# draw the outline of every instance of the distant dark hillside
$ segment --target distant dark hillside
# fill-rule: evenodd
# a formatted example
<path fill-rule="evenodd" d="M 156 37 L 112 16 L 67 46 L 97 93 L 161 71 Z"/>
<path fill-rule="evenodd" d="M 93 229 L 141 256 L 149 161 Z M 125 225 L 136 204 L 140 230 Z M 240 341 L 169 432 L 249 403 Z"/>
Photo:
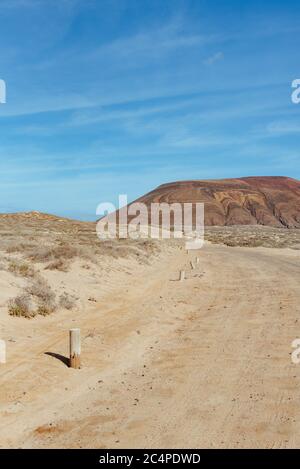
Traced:
<path fill-rule="evenodd" d="M 149 205 L 153 202 L 183 203 L 188 202 L 205 202 L 205 222 L 206 226 L 243 225 L 253 225 L 257 224 L 276 227 L 300 228 L 300 181 L 286 177 L 246 177 L 237 179 L 179 181 L 162 185 L 137 200 Z"/>

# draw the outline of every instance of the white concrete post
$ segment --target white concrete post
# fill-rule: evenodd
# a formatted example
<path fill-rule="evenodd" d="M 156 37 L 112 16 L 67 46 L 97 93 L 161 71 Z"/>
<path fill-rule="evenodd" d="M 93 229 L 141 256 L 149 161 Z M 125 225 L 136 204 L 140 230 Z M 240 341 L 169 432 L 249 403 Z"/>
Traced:
<path fill-rule="evenodd" d="M 181 270 L 183 271 L 180 271 L 180 281 L 186 280 L 185 279 L 185 271 Z"/>
<path fill-rule="evenodd" d="M 72 368 L 79 369 L 80 367 L 81 344 L 80 337 L 80 329 L 76 328 L 77 329 L 72 329 L 69 331 L 70 343 L 70 367 Z"/>

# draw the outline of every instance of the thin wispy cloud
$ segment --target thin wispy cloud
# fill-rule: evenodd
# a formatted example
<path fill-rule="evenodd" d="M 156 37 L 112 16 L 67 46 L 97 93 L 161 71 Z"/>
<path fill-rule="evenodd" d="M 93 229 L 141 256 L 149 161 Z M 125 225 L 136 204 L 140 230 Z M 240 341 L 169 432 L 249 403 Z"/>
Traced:
<path fill-rule="evenodd" d="M 204 60 L 204 64 L 208 65 L 212 65 L 217 62 L 223 59 L 224 57 L 224 56 L 223 52 L 218 52 L 216 53 Z"/>
<path fill-rule="evenodd" d="M 295 121 L 289 122 L 273 122 L 267 125 L 267 132 L 272 135 L 278 136 L 288 134 L 300 134 L 300 123 L 296 122 L 296 119 Z"/>
<path fill-rule="evenodd" d="M 193 48 L 202 46 L 214 40 L 214 36 L 184 34 L 180 33 L 174 29 L 173 25 L 164 28 L 151 30 L 146 33 L 143 32 L 128 38 L 122 38 L 102 46 L 93 51 L 88 57 L 88 59 L 103 59 L 108 56 L 112 56 L 116 58 L 130 60 L 142 60 L 142 62 L 147 62 L 152 59 L 161 58 L 166 54 L 171 53 L 180 49 Z M 126 65 L 129 65 L 127 61 Z"/>

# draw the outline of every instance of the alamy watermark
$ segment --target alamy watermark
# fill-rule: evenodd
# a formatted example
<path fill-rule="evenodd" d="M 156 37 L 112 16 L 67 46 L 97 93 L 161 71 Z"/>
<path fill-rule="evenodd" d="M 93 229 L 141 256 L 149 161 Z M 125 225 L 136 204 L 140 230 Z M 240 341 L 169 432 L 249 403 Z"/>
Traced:
<path fill-rule="evenodd" d="M 291 99 L 294 104 L 299 104 L 300 102 L 300 79 L 294 79 L 292 83 L 292 88 L 294 88 L 294 90 L 291 95 Z"/>
<path fill-rule="evenodd" d="M 293 364 L 299 364 L 300 362 L 300 339 L 296 339 L 292 342 L 291 347 L 295 349 L 292 353 L 291 356 L 291 360 Z"/>
<path fill-rule="evenodd" d="M 137 202 L 128 205 L 127 199 L 127 195 L 119 195 L 119 206 L 117 209 L 114 204 L 108 202 L 100 203 L 97 208 L 96 213 L 99 217 L 96 230 L 99 239 L 113 239 L 117 238 L 146 239 L 148 238 L 155 239 L 185 238 L 186 242 L 186 249 L 190 250 L 202 248 L 204 243 L 204 203 L 154 203 L 148 204 Z"/>
<path fill-rule="evenodd" d="M 5 104 L 6 102 L 6 84 L 4 80 L 0 79 L 0 104 Z"/>

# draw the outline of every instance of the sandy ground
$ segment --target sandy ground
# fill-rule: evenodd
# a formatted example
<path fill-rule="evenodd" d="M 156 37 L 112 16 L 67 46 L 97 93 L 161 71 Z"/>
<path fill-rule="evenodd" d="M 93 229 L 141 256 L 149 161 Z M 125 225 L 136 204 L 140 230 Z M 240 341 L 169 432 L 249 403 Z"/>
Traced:
<path fill-rule="evenodd" d="M 238 248 L 207 244 L 200 252 L 187 254 L 179 245 L 168 246 L 150 265 L 138 265 L 114 271 L 113 275 L 98 285 L 98 301 L 78 312 L 60 312 L 44 318 L 40 317 L 31 320 L 2 316 L 0 322 L 2 338 L 7 341 L 7 365 L 0 365 L 0 447 L 44 448 L 63 447 L 129 448 L 260 447 L 267 448 L 300 447 L 300 365 L 291 364 L 291 342 L 300 336 L 300 291 L 299 286 L 300 252 L 288 249 Z M 81 327 L 83 368 L 79 370 L 68 369 L 64 359 L 68 354 L 68 328 Z M 178 283 L 178 272 L 185 267 L 188 279 Z M 198 254 L 201 263 L 192 271 L 189 263 Z"/>

